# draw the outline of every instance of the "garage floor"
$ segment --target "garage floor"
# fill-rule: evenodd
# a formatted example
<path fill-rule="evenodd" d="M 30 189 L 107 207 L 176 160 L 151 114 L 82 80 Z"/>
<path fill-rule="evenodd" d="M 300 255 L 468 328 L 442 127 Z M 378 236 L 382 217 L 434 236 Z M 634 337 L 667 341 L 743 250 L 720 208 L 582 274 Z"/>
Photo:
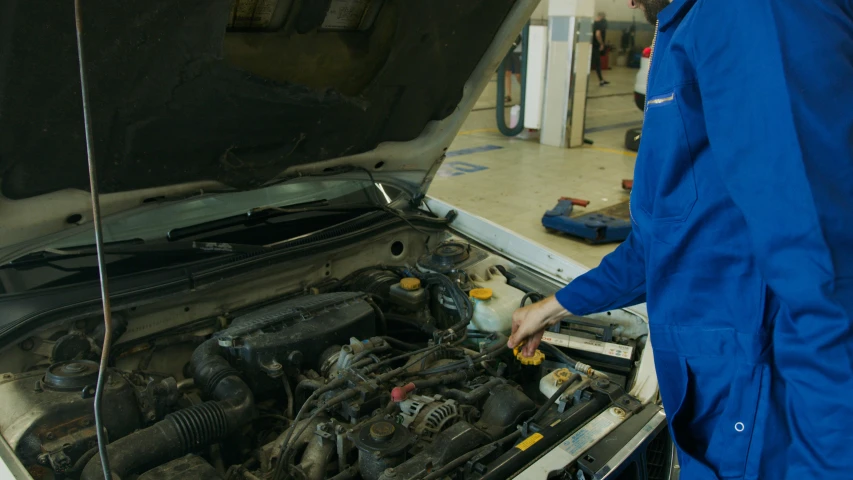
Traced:
<path fill-rule="evenodd" d="M 495 127 L 495 102 L 494 81 L 486 91 L 464 127 L 448 151 L 448 157 L 430 189 L 431 195 L 513 230 L 551 249 L 590 267 L 598 266 L 601 258 L 612 251 L 617 245 L 592 245 L 563 235 L 548 233 L 541 224 L 541 218 L 545 211 L 554 207 L 559 196 L 567 196 L 589 200 L 588 212 L 627 201 L 628 195 L 621 187 L 621 180 L 632 178 L 635 154 L 623 148 L 625 132 L 628 128 L 642 125 L 642 112 L 634 105 L 633 86 L 636 70 L 618 67 L 604 73 L 612 85 L 600 88 L 597 81 L 590 83 L 587 111 L 586 137 L 594 141 L 594 145 L 573 149 L 564 149 L 539 145 L 538 141 L 503 137 Z"/>

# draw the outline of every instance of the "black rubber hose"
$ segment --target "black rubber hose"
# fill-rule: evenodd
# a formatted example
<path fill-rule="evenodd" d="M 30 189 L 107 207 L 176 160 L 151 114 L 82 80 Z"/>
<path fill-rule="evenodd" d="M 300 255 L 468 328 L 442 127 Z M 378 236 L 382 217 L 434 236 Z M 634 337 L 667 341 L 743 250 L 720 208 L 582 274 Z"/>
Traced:
<path fill-rule="evenodd" d="M 530 23 L 528 22 L 524 27 L 522 31 L 521 75 L 520 91 L 520 110 L 519 119 L 517 125 L 511 128 L 506 125 L 505 112 L 505 86 L 504 82 L 505 74 L 508 70 L 509 57 L 514 53 L 510 51 L 501 63 L 498 69 L 497 87 L 496 120 L 499 131 L 506 136 L 516 136 L 524 131 L 525 94 L 527 80 L 526 79 L 527 75 L 526 70 L 528 54 L 529 32 Z"/>
<path fill-rule="evenodd" d="M 563 352 L 557 347 L 545 342 L 543 342 L 539 345 L 544 349 L 549 351 L 557 357 L 563 363 L 573 368 L 574 368 L 578 361 L 573 359 Z"/>
<path fill-rule="evenodd" d="M 496 343 L 489 347 L 485 351 L 467 358 L 463 360 L 431 369 L 422 371 L 417 373 L 418 376 L 423 376 L 447 372 L 468 367 L 485 359 L 492 358 L 502 353 L 506 346 L 506 337 L 502 335 L 498 335 Z"/>
<path fill-rule="evenodd" d="M 441 394 L 446 397 L 450 398 L 464 404 L 472 404 L 477 402 L 487 395 L 494 387 L 507 382 L 505 379 L 497 378 L 493 378 L 481 386 L 474 389 L 467 393 L 457 389 L 445 389 L 441 390 Z M 417 385 L 419 382 L 413 382 Z"/>
<path fill-rule="evenodd" d="M 511 272 L 507 270 L 505 266 L 501 265 L 496 265 L 495 267 L 507 280 L 507 284 L 513 287 L 526 293 L 535 293 L 539 295 L 543 298 L 546 297 L 540 293 L 530 286 L 519 280 L 518 279 L 518 275 Z"/>
<path fill-rule="evenodd" d="M 66 473 L 71 473 L 79 471 L 85 466 L 94 455 L 98 453 L 98 447 L 94 447 L 84 453 L 75 463 L 72 468 L 66 471 Z"/>
<path fill-rule="evenodd" d="M 194 382 L 207 394 L 217 400 L 207 402 L 174 412 L 152 426 L 129 435 L 110 444 L 107 449 L 114 478 L 118 479 L 141 468 L 159 465 L 222 439 L 252 419 L 256 414 L 253 395 L 249 388 L 236 372 L 221 355 L 217 340 L 211 339 L 199 346 L 193 355 Z M 82 471 L 81 480 L 97 480 L 103 478 L 100 457 L 93 457 Z"/>
<path fill-rule="evenodd" d="M 126 332 L 128 325 L 128 320 L 123 316 L 119 315 L 115 315 L 112 317 L 113 323 L 112 344 L 118 341 L 121 336 Z M 103 324 L 99 324 L 94 330 L 92 334 L 92 338 L 95 345 L 103 345 L 103 341 L 105 336 L 105 328 Z"/>
<path fill-rule="evenodd" d="M 380 337 L 393 347 L 403 350 L 411 351 L 415 351 L 419 350 L 424 347 L 402 341 L 392 337 L 386 336 Z"/>
<path fill-rule="evenodd" d="M 444 275 L 438 274 L 426 274 L 423 279 L 427 284 L 435 285 L 439 285 L 445 289 L 446 293 L 452 300 L 460 316 L 460 320 L 446 331 L 453 336 L 467 327 L 473 317 L 474 307 L 470 299 L 456 282 Z"/>
<path fill-rule="evenodd" d="M 434 378 L 421 380 L 412 381 L 416 389 L 423 389 L 441 385 L 445 385 L 458 382 L 463 381 L 467 378 L 467 374 L 464 372 L 458 372 L 454 373 L 448 374 Z"/>
<path fill-rule="evenodd" d="M 388 326 L 385 314 L 378 305 L 372 298 L 368 297 L 367 302 L 373 308 L 377 322 L 378 330 L 381 336 L 387 334 L 388 330 Z"/>
<path fill-rule="evenodd" d="M 305 392 L 309 391 L 313 392 L 320 388 L 324 385 L 322 381 L 304 378 L 298 382 L 294 392 L 294 402 L 295 408 L 301 406 L 309 398 L 311 394 Z"/>
<path fill-rule="evenodd" d="M 416 373 L 417 376 L 425 376 L 448 372 L 461 369 L 468 368 L 482 361 L 494 358 L 502 353 L 499 349 L 494 351 L 482 353 L 464 360 L 422 371 Z"/>
<path fill-rule="evenodd" d="M 520 303 L 519 308 L 524 307 L 527 300 L 529 299 L 533 302 L 531 303 L 536 303 L 544 298 L 539 294 L 535 292 L 527 292 L 523 297 Z"/>
<path fill-rule="evenodd" d="M 442 478 L 448 473 L 464 464 L 479 453 L 494 446 L 514 441 L 521 436 L 521 431 L 515 431 L 500 439 L 471 451 L 453 460 L 443 467 L 434 471 L 426 476 L 423 480 L 432 480 Z"/>
<path fill-rule="evenodd" d="M 420 331 L 432 335 L 436 330 L 435 325 L 409 316 L 391 313 L 386 313 L 385 316 L 388 322 L 392 322 L 401 323 L 415 327 Z"/>
<path fill-rule="evenodd" d="M 546 403 L 541 406 L 529 421 L 531 423 L 537 422 L 545 413 L 560 397 L 570 386 L 580 379 L 580 374 L 574 373 L 566 380 L 548 400 Z"/>

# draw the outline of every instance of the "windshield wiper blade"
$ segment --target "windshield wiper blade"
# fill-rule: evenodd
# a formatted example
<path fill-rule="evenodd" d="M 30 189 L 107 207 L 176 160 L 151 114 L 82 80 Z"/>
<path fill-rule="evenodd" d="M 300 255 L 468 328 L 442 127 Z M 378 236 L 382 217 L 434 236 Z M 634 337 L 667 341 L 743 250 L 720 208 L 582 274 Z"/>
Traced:
<path fill-rule="evenodd" d="M 338 206 L 331 205 L 328 200 L 323 199 L 315 201 L 307 202 L 280 207 L 274 206 L 265 206 L 253 208 L 245 213 L 170 230 L 167 234 L 167 239 L 172 242 L 233 227 L 244 225 L 248 226 L 259 225 L 273 218 L 300 213 L 313 212 L 346 212 L 376 209 L 374 204 L 353 204 Z"/>
<path fill-rule="evenodd" d="M 190 242 L 146 244 L 140 238 L 126 241 L 110 242 L 104 244 L 103 251 L 105 255 L 129 255 L 150 254 L 154 255 L 177 254 L 208 254 L 219 255 L 223 254 L 256 253 L 267 251 L 268 247 L 260 246 L 230 243 L 212 242 Z M 97 254 L 96 247 L 92 244 L 79 246 L 60 248 L 50 248 L 26 254 L 7 263 L 0 268 L 20 268 L 33 265 L 62 260 L 93 256 Z"/>

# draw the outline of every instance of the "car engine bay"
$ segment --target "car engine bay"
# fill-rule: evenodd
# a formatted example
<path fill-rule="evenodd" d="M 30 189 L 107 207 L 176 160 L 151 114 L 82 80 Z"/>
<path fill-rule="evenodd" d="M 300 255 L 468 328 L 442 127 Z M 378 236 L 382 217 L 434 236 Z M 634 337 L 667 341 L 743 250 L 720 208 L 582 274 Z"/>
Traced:
<path fill-rule="evenodd" d="M 557 284 L 477 245 L 449 235 L 429 243 L 411 233 L 411 241 L 386 236 L 345 252 L 315 254 L 281 273 L 290 280 L 260 292 L 258 275 L 244 285 L 248 305 L 203 312 L 185 299 L 170 299 L 174 308 L 145 305 L 114 313 L 115 334 L 103 403 L 103 416 L 114 479 L 364 479 L 509 478 L 602 411 L 624 416 L 640 411 L 644 403 L 627 393 L 634 382 L 648 330 L 642 320 L 605 315 L 588 318 L 569 317 L 550 331 L 534 357 L 528 358 L 505 347 L 514 309 L 555 292 Z M 34 479 L 103 479 L 91 404 L 104 332 L 99 317 L 72 320 L 36 332 L 0 354 L 0 394 L 0 432 Z M 216 305 L 217 291 L 192 294 Z M 365 256 L 378 260 L 364 267 Z"/>

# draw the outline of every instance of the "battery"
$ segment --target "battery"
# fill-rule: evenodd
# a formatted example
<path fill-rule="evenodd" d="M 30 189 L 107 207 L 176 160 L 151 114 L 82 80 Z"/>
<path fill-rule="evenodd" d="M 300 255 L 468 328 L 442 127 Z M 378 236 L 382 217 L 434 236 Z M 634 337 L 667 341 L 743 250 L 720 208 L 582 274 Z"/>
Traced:
<path fill-rule="evenodd" d="M 590 360 L 624 368 L 630 368 L 634 359 L 634 348 L 630 346 L 553 332 L 545 332 L 541 340 L 547 343 L 570 350 L 570 355 L 579 359 Z"/>

